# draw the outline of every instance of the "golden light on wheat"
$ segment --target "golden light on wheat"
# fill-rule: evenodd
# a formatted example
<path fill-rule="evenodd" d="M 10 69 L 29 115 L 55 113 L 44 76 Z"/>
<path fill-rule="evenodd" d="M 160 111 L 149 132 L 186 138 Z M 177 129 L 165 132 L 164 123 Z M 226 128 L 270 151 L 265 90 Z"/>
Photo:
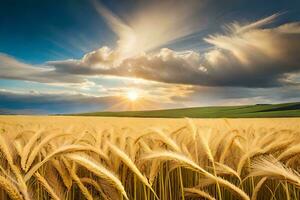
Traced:
<path fill-rule="evenodd" d="M 97 123 L 92 117 L 80 124 L 76 122 L 84 119 L 72 118 L 68 121 L 64 121 L 62 117 L 58 119 L 39 118 L 26 121 L 12 119 L 1 121 L 0 127 L 0 199 L 15 199 L 19 200 L 42 199 L 113 199 L 159 199 L 163 200 L 178 199 L 241 199 L 245 200 L 266 199 L 300 199 L 300 173 L 299 165 L 300 143 L 299 126 L 279 126 L 274 122 L 270 122 L 265 126 L 242 126 L 242 121 L 233 121 L 223 120 L 200 123 L 190 119 L 183 119 L 169 122 L 162 119 L 144 120 L 144 127 L 138 126 L 142 119 L 114 119 L 115 121 L 104 118 L 102 124 Z M 112 126 L 104 126 L 109 122 L 113 121 Z"/>

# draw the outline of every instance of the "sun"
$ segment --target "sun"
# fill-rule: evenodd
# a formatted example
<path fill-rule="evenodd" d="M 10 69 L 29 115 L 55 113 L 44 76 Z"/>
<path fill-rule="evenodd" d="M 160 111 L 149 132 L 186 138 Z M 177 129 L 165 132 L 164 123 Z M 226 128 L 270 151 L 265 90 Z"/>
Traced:
<path fill-rule="evenodd" d="M 139 96 L 138 92 L 134 90 L 131 90 L 127 92 L 127 98 L 131 101 L 136 101 L 139 97 Z"/>

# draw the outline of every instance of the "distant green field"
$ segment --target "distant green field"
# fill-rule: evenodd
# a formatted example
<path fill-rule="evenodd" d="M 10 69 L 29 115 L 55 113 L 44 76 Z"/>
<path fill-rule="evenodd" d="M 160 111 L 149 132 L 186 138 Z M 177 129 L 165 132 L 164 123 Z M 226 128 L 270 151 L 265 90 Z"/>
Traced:
<path fill-rule="evenodd" d="M 184 117 L 199 118 L 245 118 L 268 117 L 300 117 L 300 102 L 295 103 L 274 104 L 262 105 L 257 105 L 235 106 L 225 106 L 203 107 L 186 108 L 178 109 L 161 110 L 141 111 L 136 111 L 114 112 L 100 112 L 86 113 L 76 114 L 74 115 L 87 116 L 100 116 L 123 117 L 134 117 L 167 118 L 180 118 Z"/>

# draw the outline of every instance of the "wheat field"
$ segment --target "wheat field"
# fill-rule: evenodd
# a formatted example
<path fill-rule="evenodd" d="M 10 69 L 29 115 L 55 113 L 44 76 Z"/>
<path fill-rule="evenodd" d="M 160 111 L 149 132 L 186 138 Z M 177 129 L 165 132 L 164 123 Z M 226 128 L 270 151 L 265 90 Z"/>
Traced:
<path fill-rule="evenodd" d="M 219 199 L 228 200 L 239 199 L 248 200 L 263 199 L 284 200 L 300 199 L 300 166 L 299 162 L 300 146 L 300 118 L 283 119 L 169 119 L 108 118 L 92 117 L 67 117 L 0 116 L 0 199 L 33 200 L 51 199 L 58 200 L 89 199 L 107 199 L 116 200 L 120 199 L 147 200 L 154 199 L 168 200 L 191 199 Z"/>

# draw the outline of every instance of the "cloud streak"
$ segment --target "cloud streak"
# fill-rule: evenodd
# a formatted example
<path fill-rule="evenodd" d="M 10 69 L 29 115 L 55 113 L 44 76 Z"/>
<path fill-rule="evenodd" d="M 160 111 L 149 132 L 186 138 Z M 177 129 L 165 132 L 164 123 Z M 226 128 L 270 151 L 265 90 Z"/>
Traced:
<path fill-rule="evenodd" d="M 134 10 L 130 15 L 123 16 L 124 20 L 119 17 L 103 6 L 96 1 L 93 1 L 94 6 L 99 14 L 99 15 L 103 17 L 113 32 L 117 34 L 119 38 L 116 49 L 113 54 L 117 63 L 127 58 L 138 55 L 142 52 L 147 52 L 189 35 L 201 29 L 204 23 L 195 17 L 196 14 L 199 10 L 204 2 L 203 1 L 193 0 L 179 1 L 169 0 L 163 1 L 155 0 L 150 3 L 140 2 L 138 3 L 138 9 Z"/>
<path fill-rule="evenodd" d="M 5 54 L 0 54 L 0 78 L 4 79 L 23 80 L 44 83 L 83 83 L 87 81 L 81 76 L 79 75 L 73 75 L 69 76 L 69 74 L 60 73 L 59 71 L 52 67 L 46 66 L 48 65 L 35 66 L 21 62 L 10 56 Z"/>

